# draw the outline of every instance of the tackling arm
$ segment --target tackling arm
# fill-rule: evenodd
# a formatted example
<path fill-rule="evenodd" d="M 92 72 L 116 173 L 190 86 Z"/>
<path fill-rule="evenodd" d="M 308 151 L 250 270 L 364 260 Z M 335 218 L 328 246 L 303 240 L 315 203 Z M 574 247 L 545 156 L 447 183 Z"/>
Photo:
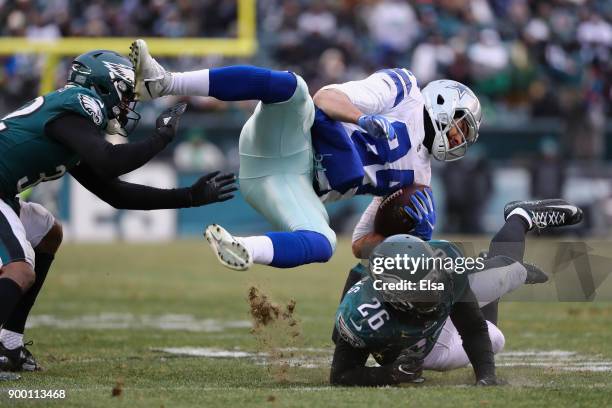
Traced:
<path fill-rule="evenodd" d="M 80 164 L 70 171 L 74 178 L 87 189 L 101 199 L 117 209 L 144 210 L 168 209 L 194 207 L 216 202 L 221 202 L 231 199 L 236 188 L 233 184 L 235 180 L 233 173 L 218 176 L 218 172 L 212 173 L 199 179 L 195 184 L 190 187 L 173 189 L 163 189 L 137 184 L 125 182 L 117 178 L 109 179 L 100 178 L 90 167 L 84 164 Z"/>
<path fill-rule="evenodd" d="M 163 112 L 157 119 L 156 130 L 153 136 L 137 142 L 115 145 L 108 142 L 103 138 L 99 129 L 88 119 L 75 113 L 68 113 L 50 122 L 46 127 L 46 134 L 74 152 L 101 178 L 112 179 L 141 167 L 167 146 L 174 138 L 180 117 L 186 108 L 186 104 L 180 104 Z"/>

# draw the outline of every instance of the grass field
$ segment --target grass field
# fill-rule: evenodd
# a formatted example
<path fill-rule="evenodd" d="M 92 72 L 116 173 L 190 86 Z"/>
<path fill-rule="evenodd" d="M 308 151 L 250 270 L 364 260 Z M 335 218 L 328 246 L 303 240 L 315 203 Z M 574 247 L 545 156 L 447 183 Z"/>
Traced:
<path fill-rule="evenodd" d="M 501 303 L 500 326 L 506 337 L 506 354 L 498 358 L 498 372 L 510 385 L 479 390 L 467 385 L 474 382 L 469 368 L 447 373 L 425 372 L 426 382 L 418 387 L 368 389 L 332 388 L 327 385 L 331 348 L 330 333 L 335 307 L 348 270 L 353 264 L 346 241 L 340 244 L 339 251 L 330 263 L 291 270 L 276 270 L 257 267 L 245 274 L 221 268 L 202 242 L 187 241 L 170 244 L 140 245 L 66 245 L 61 249 L 43 292 L 33 312 L 32 326 L 25 336 L 35 342 L 31 349 L 46 370 L 25 375 L 18 381 L 0 383 L 0 406 L 156 407 L 199 406 L 305 406 L 471 406 L 590 406 L 603 407 L 612 405 L 612 303 Z M 250 285 L 255 285 L 279 303 L 295 298 L 302 335 L 288 344 L 293 346 L 294 359 L 301 361 L 301 366 L 291 368 L 281 383 L 273 374 L 274 368 L 261 352 L 261 343 L 250 333 L 247 294 Z M 243 358 L 211 358 L 170 354 L 159 349 L 187 347 L 252 353 Z M 15 400 L 8 397 L 8 389 L 47 390 L 65 390 L 67 395 L 63 400 Z"/>

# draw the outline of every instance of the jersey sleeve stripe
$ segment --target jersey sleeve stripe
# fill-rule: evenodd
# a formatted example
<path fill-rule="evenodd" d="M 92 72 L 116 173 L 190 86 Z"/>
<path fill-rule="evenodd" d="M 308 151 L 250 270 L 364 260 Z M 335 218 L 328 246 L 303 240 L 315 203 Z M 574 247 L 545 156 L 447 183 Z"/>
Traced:
<path fill-rule="evenodd" d="M 410 79 L 410 72 L 404 69 L 402 69 L 397 68 L 392 70 L 397 73 L 402 79 L 406 90 L 406 95 L 409 95 L 411 91 L 412 86 L 412 82 Z"/>
<path fill-rule="evenodd" d="M 405 72 L 412 80 L 411 79 L 411 83 L 414 83 L 415 86 L 419 87 L 418 81 L 415 75 L 409 70 L 405 68 L 400 69 Z"/>
<path fill-rule="evenodd" d="M 394 102 L 393 107 L 397 106 L 404 98 L 405 93 L 404 90 L 405 88 L 403 84 L 401 79 L 397 73 L 392 70 L 388 69 L 385 69 L 378 72 L 382 72 L 388 75 L 392 79 L 396 86 L 397 91 L 397 95 Z"/>

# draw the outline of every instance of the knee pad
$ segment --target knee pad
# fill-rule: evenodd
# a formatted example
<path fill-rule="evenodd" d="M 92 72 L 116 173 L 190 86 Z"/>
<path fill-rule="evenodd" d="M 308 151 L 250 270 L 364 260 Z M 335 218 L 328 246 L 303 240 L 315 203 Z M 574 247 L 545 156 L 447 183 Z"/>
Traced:
<path fill-rule="evenodd" d="M 491 341 L 493 353 L 496 354 L 502 351 L 505 345 L 505 337 L 499 328 L 492 323 L 487 321 L 489 336 Z"/>
<path fill-rule="evenodd" d="M 26 239 L 30 242 L 33 247 L 36 247 L 49 232 L 53 228 L 55 221 L 55 217 L 45 208 L 40 204 L 29 202 L 20 202 L 20 212 L 19 216 L 26 233 Z"/>

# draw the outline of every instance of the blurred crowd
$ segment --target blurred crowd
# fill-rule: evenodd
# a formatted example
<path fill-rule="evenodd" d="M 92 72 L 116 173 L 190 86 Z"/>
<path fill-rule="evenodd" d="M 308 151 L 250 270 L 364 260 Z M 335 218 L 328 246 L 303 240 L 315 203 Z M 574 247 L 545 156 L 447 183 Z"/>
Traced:
<path fill-rule="evenodd" d="M 398 66 L 410 68 L 422 85 L 434 79 L 447 77 L 469 84 L 480 97 L 484 108 L 486 124 L 509 125 L 525 124 L 535 117 L 553 117 L 572 118 L 566 124 L 573 137 L 564 149 L 581 158 L 595 158 L 601 156 L 606 116 L 611 115 L 612 83 L 612 2 L 608 0 L 401 0 L 361 1 L 351 0 L 335 1 L 262 0 L 261 38 L 272 59 L 281 66 L 300 71 L 306 78 L 312 90 L 331 82 L 339 82 L 361 77 L 380 68 Z"/>
<path fill-rule="evenodd" d="M 161 63 L 176 71 L 239 63 L 247 63 L 295 71 L 304 77 L 313 93 L 326 84 L 362 78 L 379 69 L 387 67 L 407 67 L 414 73 L 422 86 L 434 79 L 445 77 L 467 83 L 477 93 L 483 106 L 486 126 L 528 129 L 536 118 L 553 118 L 560 130 L 553 139 L 544 138 L 528 160 L 532 196 L 560 196 L 563 190 L 566 163 L 561 159 L 598 159 L 604 157 L 607 119 L 612 113 L 612 0 L 257 0 L 257 30 L 259 50 L 251 59 L 238 59 L 215 56 L 201 58 L 187 57 L 164 59 Z M 237 31 L 237 0 L 0 0 L 0 32 L 2 36 L 21 36 L 43 40 L 74 36 L 97 36 L 234 37 Z M 450 229 L 459 231 L 480 230 L 479 213 L 493 192 L 486 155 L 475 155 L 470 159 L 447 167 L 440 175 L 448 195 L 447 211 L 457 223 Z M 37 55 L 0 56 L 0 112 L 9 112 L 37 94 L 42 58 Z M 185 171 L 236 166 L 236 152 L 211 143 L 205 131 L 194 128 L 171 154 L 176 167 Z M 190 110 L 231 112 L 240 124 L 253 104 L 227 104 L 199 98 L 191 101 Z M 57 86 L 64 82 L 70 59 L 65 58 L 57 72 Z"/>
<path fill-rule="evenodd" d="M 612 2 L 607 0 L 338 0 L 258 0 L 258 32 L 260 47 L 258 54 L 247 62 L 294 70 L 305 77 L 313 92 L 325 84 L 359 78 L 383 67 L 409 67 L 423 85 L 435 78 L 448 77 L 470 84 L 482 98 L 489 123 L 522 120 L 535 116 L 589 115 L 590 125 L 599 126 L 610 109 L 610 93 L 612 73 Z M 103 36 L 230 37 L 236 34 L 237 0 L 0 0 L 0 28 L 2 36 L 23 36 L 48 40 L 68 36 Z M 18 58 L 3 58 L 2 93 L 32 92 L 38 79 L 37 64 Z M 169 64 L 182 68 L 190 62 L 170 60 Z M 217 64 L 236 62 L 216 59 Z"/>

